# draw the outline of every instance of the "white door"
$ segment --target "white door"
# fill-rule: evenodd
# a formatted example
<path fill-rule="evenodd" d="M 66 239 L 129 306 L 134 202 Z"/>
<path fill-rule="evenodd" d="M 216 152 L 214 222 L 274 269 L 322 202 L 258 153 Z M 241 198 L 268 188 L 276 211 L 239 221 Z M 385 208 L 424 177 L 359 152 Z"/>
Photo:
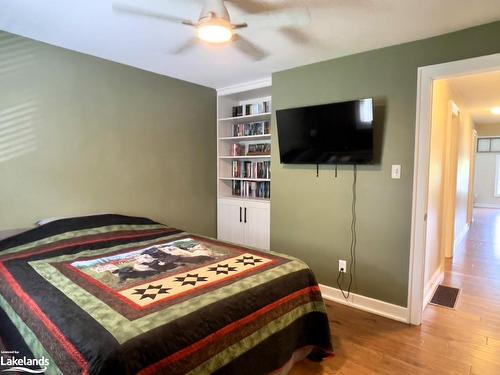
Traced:
<path fill-rule="evenodd" d="M 270 203 L 252 202 L 247 202 L 244 208 L 243 218 L 245 229 L 245 243 L 250 246 L 265 250 L 270 250 Z"/>
<path fill-rule="evenodd" d="M 230 200 L 218 199 L 218 239 L 235 243 L 244 244 L 245 240 L 245 229 L 243 221 L 244 209 L 242 202 L 239 202 L 235 200 Z"/>

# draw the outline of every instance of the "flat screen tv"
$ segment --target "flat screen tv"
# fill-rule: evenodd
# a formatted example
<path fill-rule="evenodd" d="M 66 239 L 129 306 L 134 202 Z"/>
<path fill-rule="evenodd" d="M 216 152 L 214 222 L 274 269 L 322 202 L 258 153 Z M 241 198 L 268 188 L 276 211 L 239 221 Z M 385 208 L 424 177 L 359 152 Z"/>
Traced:
<path fill-rule="evenodd" d="M 367 164 L 373 162 L 373 130 L 374 124 L 373 99 L 363 99 L 359 100 L 280 110 L 276 111 L 279 146 L 281 163 L 288 164 Z"/>

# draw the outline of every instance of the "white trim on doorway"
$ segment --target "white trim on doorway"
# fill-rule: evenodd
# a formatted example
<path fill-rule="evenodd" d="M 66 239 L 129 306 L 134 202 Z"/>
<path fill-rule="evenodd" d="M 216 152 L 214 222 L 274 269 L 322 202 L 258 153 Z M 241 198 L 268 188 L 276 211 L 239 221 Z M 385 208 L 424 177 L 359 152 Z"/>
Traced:
<path fill-rule="evenodd" d="M 500 196 L 500 180 L 499 182 L 500 176 L 500 154 L 497 154 L 495 157 L 495 171 L 494 190 L 493 188 L 495 198 L 499 198 Z"/>
<path fill-rule="evenodd" d="M 500 71 L 500 54 L 485 56 L 418 68 L 416 114 L 415 147 L 411 236 L 408 293 L 408 302 L 409 322 L 416 325 L 421 324 L 424 304 L 424 291 L 425 253 L 426 225 L 430 146 L 432 99 L 432 87 L 435 80 L 455 77 L 464 75 Z"/>
<path fill-rule="evenodd" d="M 453 100 L 449 100 L 448 105 L 448 123 L 446 128 L 445 153 L 447 160 L 447 167 L 444 168 L 443 191 L 443 200 L 442 213 L 443 211 L 442 246 L 444 249 L 444 254 L 446 258 L 452 258 L 454 253 L 456 236 L 455 229 L 456 203 L 458 156 L 460 117 L 461 113 L 460 109 Z M 455 118 L 459 121 L 454 121 Z"/>

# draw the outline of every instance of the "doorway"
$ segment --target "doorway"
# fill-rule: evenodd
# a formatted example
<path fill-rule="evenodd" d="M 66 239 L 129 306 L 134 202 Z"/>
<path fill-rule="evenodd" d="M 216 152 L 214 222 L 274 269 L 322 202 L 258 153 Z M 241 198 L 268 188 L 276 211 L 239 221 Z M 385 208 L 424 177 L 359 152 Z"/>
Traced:
<path fill-rule="evenodd" d="M 415 155 L 412 232 L 408 300 L 409 322 L 418 325 L 422 322 L 422 311 L 426 304 L 430 289 L 441 282 L 443 278 L 444 255 L 453 256 L 456 248 L 465 236 L 472 219 L 473 179 L 474 132 L 470 125 L 464 126 L 464 113 L 457 101 L 450 97 L 446 113 L 448 117 L 446 129 L 442 139 L 445 151 L 441 150 L 440 156 L 447 167 L 445 171 L 441 170 L 443 186 L 440 193 L 442 198 L 435 211 L 439 213 L 437 220 L 429 205 L 439 188 L 433 179 L 433 173 L 436 173 L 431 157 L 436 156 L 436 152 L 433 153 L 433 117 L 435 113 L 435 89 L 446 80 L 482 73 L 500 72 L 500 54 L 482 57 L 420 68 L 418 73 L 417 116 Z M 434 265 L 429 255 L 429 243 L 434 245 Z M 464 159 L 461 149 L 469 149 L 469 156 Z M 470 130 L 467 137 L 459 136 L 463 129 Z M 450 154 L 457 155 L 456 161 L 448 158 Z M 439 245 L 432 241 L 432 236 L 439 239 Z"/>

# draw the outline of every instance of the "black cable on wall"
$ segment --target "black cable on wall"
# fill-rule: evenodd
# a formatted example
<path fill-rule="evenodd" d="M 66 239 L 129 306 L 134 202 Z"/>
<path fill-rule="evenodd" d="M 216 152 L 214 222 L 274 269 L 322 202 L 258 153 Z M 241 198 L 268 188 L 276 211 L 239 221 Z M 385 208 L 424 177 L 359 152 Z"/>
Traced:
<path fill-rule="evenodd" d="M 353 167 L 353 173 L 352 196 L 352 204 L 351 208 L 352 210 L 351 233 L 350 253 L 349 268 L 349 282 L 346 294 L 344 290 L 343 291 L 342 285 L 344 278 L 344 272 L 339 271 L 337 279 L 337 284 L 343 295 L 345 299 L 348 299 L 350 296 L 354 273 L 355 268 L 356 254 L 357 237 L 356 228 L 356 222 L 357 218 L 356 215 L 357 187 L 357 167 L 356 163 Z"/>

